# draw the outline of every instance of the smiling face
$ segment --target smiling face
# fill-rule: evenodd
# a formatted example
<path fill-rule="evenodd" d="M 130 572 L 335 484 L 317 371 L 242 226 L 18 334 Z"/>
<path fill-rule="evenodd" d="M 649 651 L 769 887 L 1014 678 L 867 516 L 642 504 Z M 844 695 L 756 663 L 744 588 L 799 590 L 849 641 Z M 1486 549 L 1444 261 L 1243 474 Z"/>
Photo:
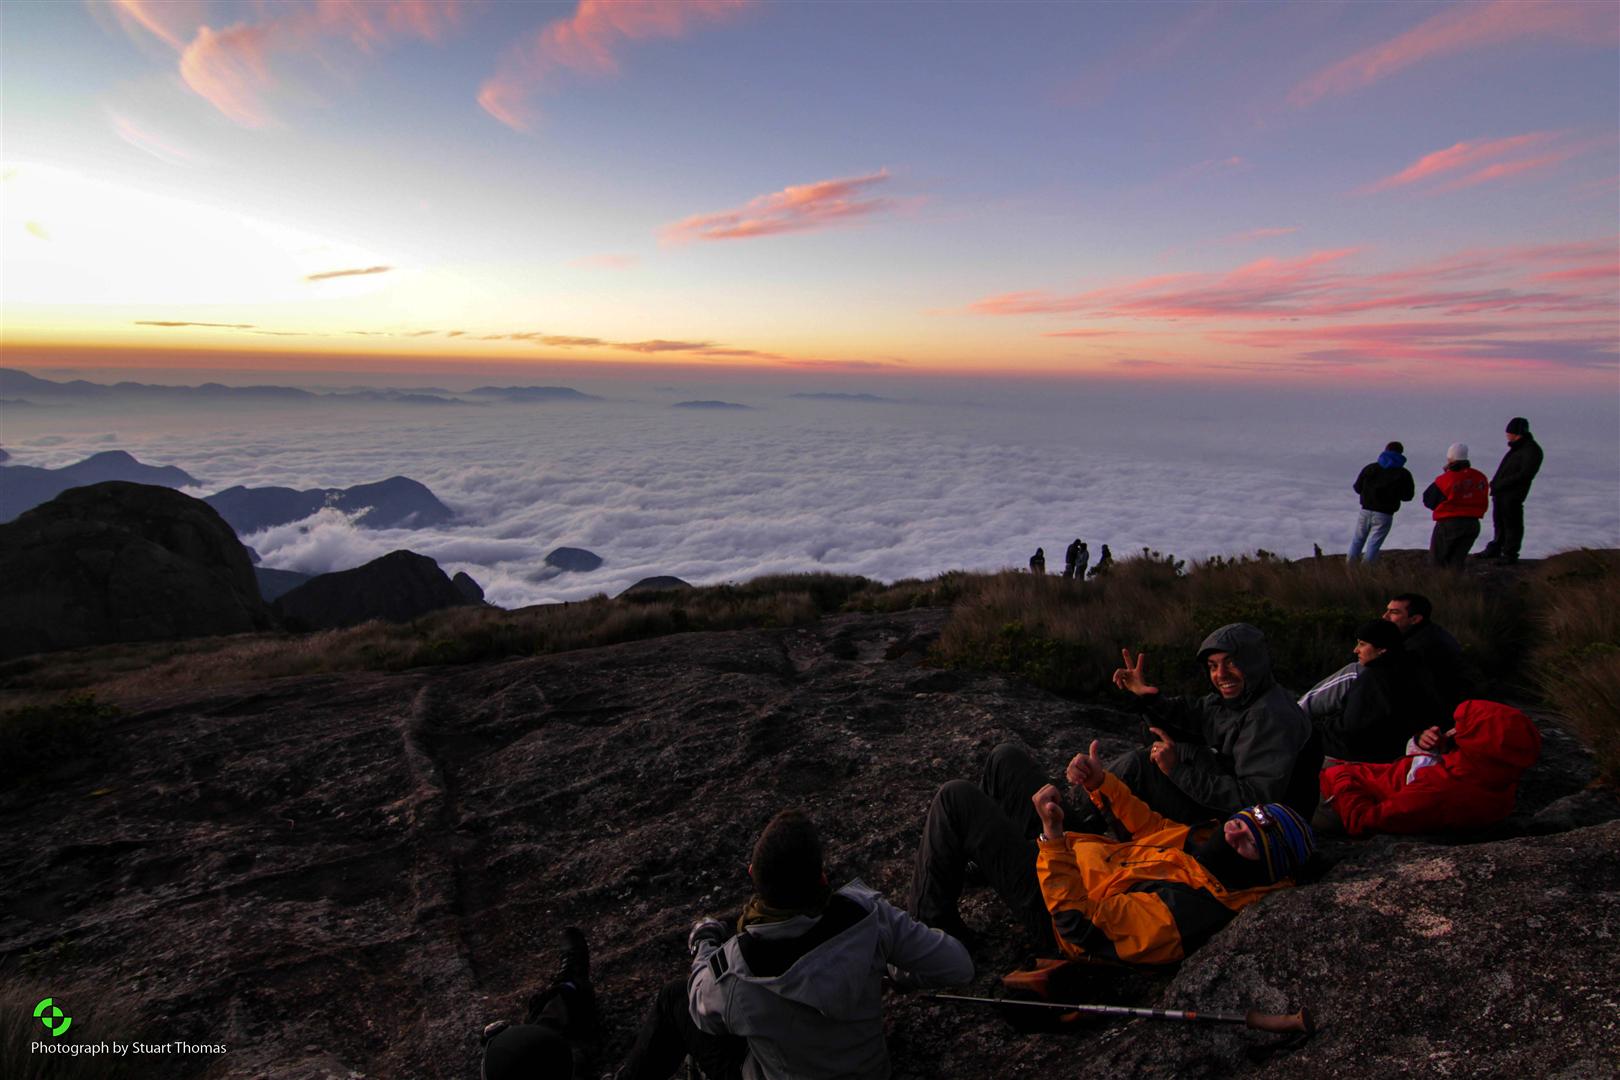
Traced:
<path fill-rule="evenodd" d="M 1253 835 L 1244 823 L 1234 817 L 1223 824 L 1223 834 L 1226 841 L 1241 857 L 1254 861 L 1259 861 L 1260 853 Z"/>
<path fill-rule="evenodd" d="M 1229 652 L 1212 652 L 1206 656 L 1207 670 L 1213 686 L 1223 699 L 1231 700 L 1241 696 L 1244 688 L 1244 675 Z"/>

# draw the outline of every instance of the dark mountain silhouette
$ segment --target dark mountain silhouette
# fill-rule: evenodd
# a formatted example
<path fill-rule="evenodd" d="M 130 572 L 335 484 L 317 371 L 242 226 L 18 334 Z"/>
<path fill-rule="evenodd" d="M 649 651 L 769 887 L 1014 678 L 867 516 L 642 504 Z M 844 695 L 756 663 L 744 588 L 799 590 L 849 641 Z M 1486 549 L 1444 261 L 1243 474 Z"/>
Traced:
<path fill-rule="evenodd" d="M 204 503 L 169 488 L 115 481 L 76 487 L 0 527 L 0 657 L 104 643 L 161 640 L 269 629 L 273 621 L 261 598 L 246 551 L 220 516 Z"/>
<path fill-rule="evenodd" d="M 558 547 L 545 556 L 544 562 L 548 566 L 567 572 L 588 572 L 599 568 L 603 563 L 603 558 L 585 549 L 566 547 Z"/>
<path fill-rule="evenodd" d="M 477 581 L 464 571 L 456 573 L 452 579 L 452 583 L 464 598 L 470 603 L 482 603 L 484 599 L 484 591 Z"/>
<path fill-rule="evenodd" d="M 495 387 L 478 387 L 466 392 L 467 396 L 496 399 L 513 402 L 575 402 L 598 401 L 605 399 L 569 388 L 550 386 L 529 386 Z"/>
<path fill-rule="evenodd" d="M 439 609 L 464 605 L 470 602 L 432 558 L 400 549 L 354 569 L 319 575 L 279 596 L 274 607 L 290 629 L 325 629 L 353 625 L 373 619 L 406 621 Z"/>
<path fill-rule="evenodd" d="M 306 518 L 329 505 L 349 514 L 358 514 L 356 525 L 372 528 L 415 528 L 447 522 L 456 517 L 453 511 L 438 500 L 426 486 L 407 477 L 395 476 L 383 481 L 350 487 L 298 490 L 282 487 L 251 488 L 238 485 L 205 498 L 241 535 Z"/>
<path fill-rule="evenodd" d="M 255 565 L 253 569 L 262 599 L 269 604 L 287 592 L 312 579 L 312 575 L 295 571 L 276 569 Z"/>
<path fill-rule="evenodd" d="M 80 380 L 60 382 L 40 378 L 16 369 L 0 368 L 0 394 L 52 401 L 112 401 L 124 398 L 149 400 L 196 401 L 227 400 L 238 403 L 283 404 L 337 403 L 350 404 L 467 405 L 457 398 L 418 390 L 354 388 L 317 393 L 299 388 L 273 385 L 231 386 L 212 382 L 194 386 L 124 382 L 104 384 Z"/>
<path fill-rule="evenodd" d="M 677 590 L 688 590 L 694 587 L 676 576 L 651 576 L 639 580 L 621 592 L 620 596 L 632 594 Z"/>
<path fill-rule="evenodd" d="M 103 451 L 63 468 L 51 469 L 22 465 L 6 465 L 0 468 L 0 521 L 7 521 L 71 488 L 110 481 L 118 481 L 175 488 L 196 485 L 197 481 L 183 470 L 172 466 L 155 466 L 143 464 L 125 451 Z"/>

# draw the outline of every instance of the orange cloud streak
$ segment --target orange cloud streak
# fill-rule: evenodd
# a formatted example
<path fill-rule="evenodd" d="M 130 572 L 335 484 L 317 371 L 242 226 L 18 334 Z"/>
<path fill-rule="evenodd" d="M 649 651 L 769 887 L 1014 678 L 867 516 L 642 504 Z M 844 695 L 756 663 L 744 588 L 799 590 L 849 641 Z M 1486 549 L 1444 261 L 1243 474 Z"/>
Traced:
<path fill-rule="evenodd" d="M 1620 37 L 1620 22 L 1616 21 L 1613 4 L 1580 0 L 1534 3 L 1523 0 L 1495 0 L 1489 3 L 1457 3 L 1397 37 L 1349 56 L 1297 85 L 1289 94 L 1289 104 L 1304 109 L 1327 97 L 1353 92 L 1423 62 L 1486 46 L 1544 37 L 1581 45 L 1612 46 Z"/>
<path fill-rule="evenodd" d="M 529 100 L 561 69 L 606 76 L 619 71 L 617 52 L 625 41 L 646 38 L 680 38 L 697 23 L 725 21 L 749 5 L 753 0 L 642 0 L 634 3 L 582 0 L 571 18 L 547 24 L 530 41 L 513 46 L 501 57 L 495 73 L 481 85 L 476 100 L 497 121 L 519 131 L 530 131 L 538 118 Z"/>
<path fill-rule="evenodd" d="M 863 177 L 824 180 L 809 184 L 789 186 L 781 191 L 757 197 L 739 208 L 692 216 L 664 227 L 660 232 L 662 243 L 677 244 L 698 240 L 740 239 L 825 228 L 892 209 L 897 204 L 890 198 L 858 198 L 868 188 L 889 178 L 887 168 Z"/>

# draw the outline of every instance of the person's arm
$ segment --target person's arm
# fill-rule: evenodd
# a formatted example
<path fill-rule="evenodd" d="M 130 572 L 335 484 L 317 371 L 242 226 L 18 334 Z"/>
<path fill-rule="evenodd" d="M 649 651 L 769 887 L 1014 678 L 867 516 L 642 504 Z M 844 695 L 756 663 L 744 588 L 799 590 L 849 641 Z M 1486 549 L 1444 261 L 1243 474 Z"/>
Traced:
<path fill-rule="evenodd" d="M 1086 892 L 1069 839 L 1055 841 L 1043 838 L 1038 845 L 1037 870 L 1044 900 L 1052 917 L 1055 940 L 1064 954 L 1072 958 L 1099 957 L 1135 963 L 1169 963 L 1182 959 L 1183 949 L 1178 928 L 1166 904 L 1148 892 L 1127 892 L 1095 900 Z"/>
<path fill-rule="evenodd" d="M 1350 836 L 1360 837 L 1378 833 L 1417 833 L 1442 829 L 1453 825 L 1455 813 L 1445 777 L 1429 778 L 1434 768 L 1422 770 L 1417 781 L 1407 785 L 1404 778 L 1409 762 L 1404 759 L 1393 763 L 1341 765 L 1325 771 L 1322 780 L 1324 794 L 1331 795 L 1333 805 Z"/>
<path fill-rule="evenodd" d="M 1367 476 L 1368 471 L 1365 466 L 1358 474 L 1353 484 L 1353 491 L 1358 494 L 1362 493 L 1364 480 Z"/>
<path fill-rule="evenodd" d="M 1444 492 L 1436 481 L 1431 483 L 1425 490 L 1422 497 L 1423 505 L 1431 511 L 1437 509 L 1447 500 Z"/>
<path fill-rule="evenodd" d="M 1127 785 L 1112 773 L 1105 773 L 1102 781 L 1095 790 L 1089 792 L 1094 804 L 1103 809 L 1111 812 L 1131 837 L 1137 838 L 1171 828 L 1180 827 L 1180 823 L 1160 815 L 1134 794 Z"/>
<path fill-rule="evenodd" d="M 1415 483 L 1410 471 L 1402 468 L 1398 492 L 1400 502 L 1411 501 L 1415 495 Z"/>
<path fill-rule="evenodd" d="M 725 1023 L 727 996 L 721 980 L 729 965 L 724 949 L 727 929 L 717 920 L 707 917 L 694 926 L 688 940 L 692 963 L 688 981 L 688 1007 L 692 1020 L 700 1030 L 712 1034 L 724 1034 L 728 1030 Z"/>
<path fill-rule="evenodd" d="M 974 966 L 965 945 L 941 930 L 928 927 L 896 908 L 880 897 L 875 897 L 880 947 L 892 973 L 918 987 L 957 986 L 970 982 L 974 976 Z"/>
<path fill-rule="evenodd" d="M 1308 722 L 1293 701 L 1287 703 L 1297 716 L 1276 715 L 1262 703 L 1251 706 L 1240 720 L 1241 727 L 1233 744 L 1230 758 L 1207 746 L 1178 747 L 1178 761 L 1167 777 L 1194 801 L 1220 811 L 1233 812 L 1246 806 L 1277 800 L 1285 795 L 1299 752 L 1308 738 Z"/>

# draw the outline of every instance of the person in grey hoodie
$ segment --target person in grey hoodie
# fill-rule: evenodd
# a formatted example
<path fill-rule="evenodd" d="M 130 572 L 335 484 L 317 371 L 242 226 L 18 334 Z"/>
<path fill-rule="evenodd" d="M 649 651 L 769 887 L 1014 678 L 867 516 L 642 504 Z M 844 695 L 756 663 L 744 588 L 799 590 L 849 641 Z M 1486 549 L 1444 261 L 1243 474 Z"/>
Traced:
<path fill-rule="evenodd" d="M 1402 502 L 1411 501 L 1415 496 L 1415 486 L 1412 474 L 1405 468 L 1404 445 L 1397 441 L 1390 441 L 1377 460 L 1363 467 L 1352 488 L 1360 497 L 1360 509 L 1355 528 L 1349 543 L 1347 562 L 1354 564 L 1364 559 L 1369 566 L 1375 563 L 1382 545 L 1390 530 L 1394 515 Z"/>
<path fill-rule="evenodd" d="M 1167 696 L 1146 681 L 1145 656 L 1122 649 L 1123 667 L 1113 674 L 1114 685 L 1135 695 L 1144 706 L 1155 741 L 1151 747 L 1130 752 L 1111 764 L 1110 770 L 1155 811 L 1186 825 L 1233 814 L 1248 805 L 1284 801 L 1309 817 L 1317 797 L 1312 787 L 1321 762 L 1306 760 L 1319 754 L 1320 740 L 1312 741 L 1312 723 L 1291 695 L 1275 681 L 1262 632 L 1247 623 L 1223 625 L 1207 637 L 1198 650 L 1215 692 L 1196 698 Z"/>
<path fill-rule="evenodd" d="M 859 881 L 832 891 L 825 873 L 819 836 L 809 817 L 790 809 L 773 818 L 755 844 L 749 871 L 757 891 L 741 915 L 735 936 L 715 918 L 699 921 L 690 934 L 691 974 L 664 987 L 617 1080 L 666 1080 L 690 1052 L 709 1080 L 833 1080 L 885 1080 L 891 1074 L 882 1014 L 882 979 L 886 973 L 906 988 L 959 985 L 973 979 L 974 967 L 964 944 L 898 910 Z"/>

